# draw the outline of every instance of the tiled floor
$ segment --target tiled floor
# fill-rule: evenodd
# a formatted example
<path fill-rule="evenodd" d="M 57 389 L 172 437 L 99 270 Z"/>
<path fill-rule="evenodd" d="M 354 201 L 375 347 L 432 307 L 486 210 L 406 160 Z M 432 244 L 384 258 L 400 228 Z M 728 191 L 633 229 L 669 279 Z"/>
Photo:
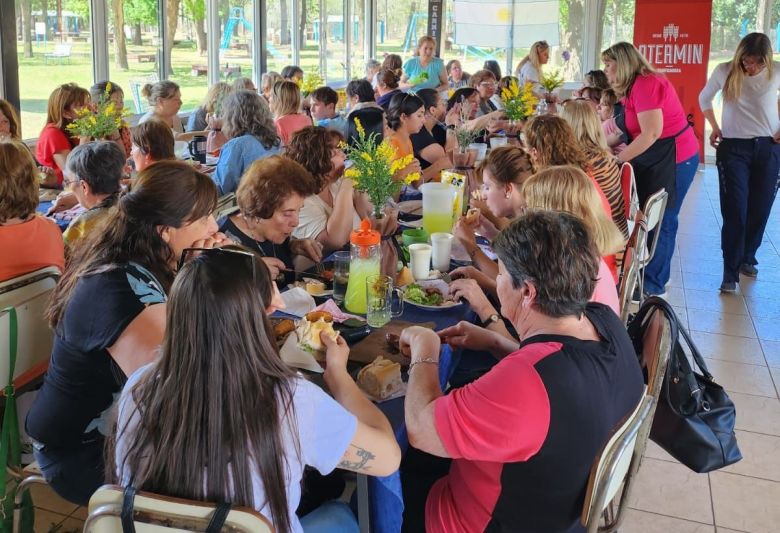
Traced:
<path fill-rule="evenodd" d="M 680 464 L 651 442 L 634 488 L 623 533 L 673 532 L 678 533 L 779 532 L 780 526 L 780 341 L 780 207 L 774 210 L 759 257 L 758 280 L 744 280 L 738 294 L 721 296 L 717 291 L 721 280 L 719 236 L 720 219 L 716 170 L 711 165 L 698 173 L 682 210 L 678 240 L 678 253 L 672 263 L 672 279 L 668 298 L 689 328 L 715 379 L 726 388 L 737 407 L 736 429 L 744 460 L 730 467 L 711 474 L 696 474 Z M 36 488 L 33 497 L 36 507 L 36 532 L 46 532 L 59 525 L 58 533 L 80 532 L 84 518 L 84 509 L 67 504 L 45 488 Z"/>
<path fill-rule="evenodd" d="M 780 207 L 774 209 L 759 256 L 759 274 L 756 280 L 742 279 L 740 290 L 735 296 L 718 294 L 722 271 L 719 233 L 721 225 L 717 173 L 713 164 L 698 173 L 684 204 L 680 219 L 677 256 L 673 262 L 668 298 L 688 326 L 716 381 L 726 388 L 737 409 L 736 429 L 743 461 L 712 474 L 696 474 L 677 462 L 656 445 L 650 442 L 629 503 L 630 509 L 621 532 L 631 533 L 676 532 L 693 533 L 742 531 L 755 532 L 780 532 L 780 338 Z"/>

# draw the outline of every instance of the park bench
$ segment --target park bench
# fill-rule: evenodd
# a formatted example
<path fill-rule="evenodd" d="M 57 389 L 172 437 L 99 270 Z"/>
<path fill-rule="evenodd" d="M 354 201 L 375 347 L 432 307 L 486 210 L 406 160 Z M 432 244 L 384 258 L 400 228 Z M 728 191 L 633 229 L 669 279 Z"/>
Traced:
<path fill-rule="evenodd" d="M 47 65 L 49 59 L 59 59 L 61 65 L 64 59 L 67 59 L 70 65 L 70 60 L 72 48 L 71 44 L 64 43 L 60 43 L 55 45 L 55 47 L 53 51 L 44 54 L 44 61 Z"/>
<path fill-rule="evenodd" d="M 133 54 L 128 54 L 128 59 L 134 60 L 138 63 L 152 63 L 156 62 L 156 53 L 135 53 Z"/>

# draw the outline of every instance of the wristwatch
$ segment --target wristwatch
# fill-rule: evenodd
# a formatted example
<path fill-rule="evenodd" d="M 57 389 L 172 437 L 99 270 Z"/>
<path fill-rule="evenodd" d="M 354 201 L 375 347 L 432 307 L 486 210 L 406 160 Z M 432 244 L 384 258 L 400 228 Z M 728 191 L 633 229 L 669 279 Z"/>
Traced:
<path fill-rule="evenodd" d="M 484 326 L 487 327 L 493 323 L 497 323 L 500 322 L 501 318 L 500 317 L 497 313 L 492 313 L 484 322 Z"/>

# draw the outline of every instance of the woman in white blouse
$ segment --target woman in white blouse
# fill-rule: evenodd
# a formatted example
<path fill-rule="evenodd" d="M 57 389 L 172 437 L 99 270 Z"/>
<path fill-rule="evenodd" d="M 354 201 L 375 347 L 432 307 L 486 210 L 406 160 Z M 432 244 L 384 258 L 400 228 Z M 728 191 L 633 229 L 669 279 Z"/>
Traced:
<path fill-rule="evenodd" d="M 773 61 L 771 42 L 765 34 L 751 33 L 741 40 L 732 61 L 717 66 L 699 97 L 700 106 L 712 129 L 710 144 L 717 149 L 716 161 L 719 173 L 721 210 L 723 221 L 721 237 L 724 265 L 722 292 L 735 292 L 741 274 L 755 279 L 758 273 L 756 256 L 777 191 L 780 166 L 780 120 L 779 108 L 780 62 Z M 718 90 L 722 91 L 723 108 L 721 124 L 716 119 L 712 105 L 713 100 Z"/>
<path fill-rule="evenodd" d="M 532 83 L 534 92 L 538 95 L 542 95 L 545 91 L 541 84 L 543 66 L 549 62 L 550 47 L 546 41 L 537 41 L 532 45 L 528 55 L 524 57 L 515 69 L 515 76 L 519 78 L 521 86 L 528 82 Z"/>

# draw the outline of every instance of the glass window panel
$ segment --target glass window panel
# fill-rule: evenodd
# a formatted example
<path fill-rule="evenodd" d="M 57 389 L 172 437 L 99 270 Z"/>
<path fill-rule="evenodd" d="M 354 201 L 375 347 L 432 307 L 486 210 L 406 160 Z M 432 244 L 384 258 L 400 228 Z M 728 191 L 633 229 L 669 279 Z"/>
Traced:
<path fill-rule="evenodd" d="M 133 113 L 144 113 L 148 107 L 146 101 L 140 94 L 140 89 L 144 84 L 158 79 L 157 69 L 159 38 L 157 0 L 109 0 L 107 4 L 109 35 L 108 51 L 110 75 L 111 81 L 117 84 L 123 89 L 125 96 L 125 107 Z"/>
<path fill-rule="evenodd" d="M 602 40 L 600 50 L 604 50 L 613 44 L 621 41 L 632 42 L 633 38 L 635 4 L 635 0 L 606 0 L 605 10 L 602 22 Z"/>
<path fill-rule="evenodd" d="M 231 84 L 236 78 L 253 78 L 253 42 L 255 26 L 254 17 L 251 0 L 242 7 L 236 6 L 236 2 L 233 0 L 227 19 L 223 18 L 224 23 L 221 27 L 221 36 L 219 44 L 220 50 L 219 54 L 220 60 L 220 80 Z"/>
<path fill-rule="evenodd" d="M 559 71 L 563 76 L 565 81 L 576 81 L 582 79 L 583 71 L 583 37 L 586 30 L 585 5 L 585 0 L 559 0 L 559 33 L 558 40 L 559 44 L 551 47 L 549 61 L 545 68 L 546 72 Z M 519 63 L 529 52 L 529 48 L 515 48 L 513 52 L 513 71 Z"/>
<path fill-rule="evenodd" d="M 292 64 L 292 34 L 291 29 L 294 22 L 292 18 L 292 2 L 298 0 L 266 0 L 267 27 L 266 44 L 266 58 L 268 70 L 280 73 L 285 66 Z M 307 12 L 301 12 L 301 20 L 297 21 L 299 26 L 304 29 L 303 34 L 307 25 Z"/>
<path fill-rule="evenodd" d="M 92 40 L 90 34 L 89 3 L 83 0 L 63 0 L 59 5 L 54 1 L 39 2 L 31 0 L 20 0 L 18 10 L 19 20 L 17 24 L 17 50 L 19 65 L 19 82 L 20 86 L 22 134 L 25 138 L 37 137 L 45 124 L 48 98 L 55 87 L 72 81 L 88 89 L 92 84 Z"/>
<path fill-rule="evenodd" d="M 167 29 L 169 37 L 172 41 L 171 56 L 171 64 L 172 72 L 166 77 L 181 87 L 182 111 L 191 111 L 197 108 L 203 100 L 208 89 L 208 75 L 206 49 L 205 24 L 206 12 L 205 0 L 165 0 L 166 7 Z M 241 7 L 242 0 L 232 0 L 231 5 Z M 203 39 L 201 43 L 199 37 Z"/>
<path fill-rule="evenodd" d="M 366 77 L 365 67 L 366 59 L 365 55 L 364 36 L 366 16 L 365 9 L 365 2 L 362 0 L 349 0 L 351 16 L 352 20 L 351 49 L 349 56 L 351 63 L 351 79 Z"/>
<path fill-rule="evenodd" d="M 418 38 L 426 34 L 427 30 L 427 2 L 419 0 L 377 0 L 377 59 L 381 62 L 388 53 L 398 54 L 405 60 L 412 57 Z"/>

